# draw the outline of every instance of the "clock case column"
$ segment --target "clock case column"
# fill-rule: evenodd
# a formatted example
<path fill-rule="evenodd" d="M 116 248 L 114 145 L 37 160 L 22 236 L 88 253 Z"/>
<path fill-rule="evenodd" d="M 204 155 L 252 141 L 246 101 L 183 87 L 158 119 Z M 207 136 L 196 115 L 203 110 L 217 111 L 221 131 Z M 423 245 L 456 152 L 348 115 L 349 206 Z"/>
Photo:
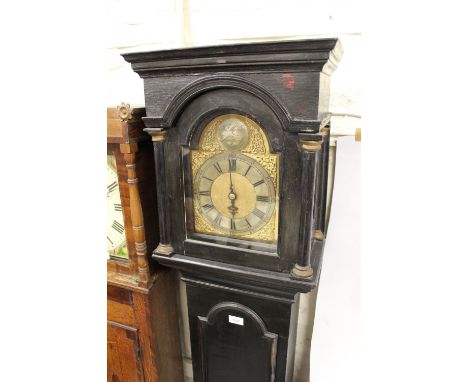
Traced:
<path fill-rule="evenodd" d="M 301 150 L 301 222 L 299 237 L 300 248 L 298 260 L 291 272 L 291 277 L 298 279 L 310 279 L 313 275 L 313 268 L 310 263 L 315 261 L 314 256 L 313 246 L 324 239 L 325 225 L 326 199 L 328 175 L 329 127 L 325 127 L 321 129 L 321 134 L 299 134 Z"/>
<path fill-rule="evenodd" d="M 157 184 L 157 201 L 159 214 L 158 216 L 159 222 L 160 242 L 154 252 L 161 255 L 169 256 L 175 251 L 171 243 L 170 222 L 170 203 L 166 185 L 167 182 L 166 177 L 165 146 L 166 132 L 163 128 L 154 128 L 151 119 L 143 117 L 143 121 L 147 127 L 143 130 L 151 135 L 153 143 L 156 178 L 158 179 Z"/>

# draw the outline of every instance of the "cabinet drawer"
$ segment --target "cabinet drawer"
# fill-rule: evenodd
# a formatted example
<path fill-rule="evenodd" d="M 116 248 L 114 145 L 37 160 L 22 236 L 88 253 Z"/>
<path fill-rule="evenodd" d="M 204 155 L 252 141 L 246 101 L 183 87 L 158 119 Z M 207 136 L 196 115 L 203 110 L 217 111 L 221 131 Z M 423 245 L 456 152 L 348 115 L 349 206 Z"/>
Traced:
<path fill-rule="evenodd" d="M 143 367 L 139 353 L 139 343 L 136 329 L 116 324 L 108 323 L 107 328 L 107 382 L 144 382 L 143 371 Z"/>
<path fill-rule="evenodd" d="M 107 300 L 107 317 L 108 321 L 113 321 L 125 325 L 129 326 L 136 327 L 135 317 L 133 309 L 131 305 L 121 303 L 111 300 Z"/>

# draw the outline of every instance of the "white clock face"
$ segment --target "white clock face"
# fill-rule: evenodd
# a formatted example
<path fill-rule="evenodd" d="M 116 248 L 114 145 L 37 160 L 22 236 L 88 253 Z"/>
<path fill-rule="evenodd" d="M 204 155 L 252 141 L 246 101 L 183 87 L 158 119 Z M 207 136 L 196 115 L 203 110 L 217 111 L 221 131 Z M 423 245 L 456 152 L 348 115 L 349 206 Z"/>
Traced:
<path fill-rule="evenodd" d="M 123 211 L 121 201 L 119 189 L 117 171 L 115 157 L 112 155 L 108 155 L 107 166 L 107 212 L 108 216 L 107 233 L 108 256 L 124 258 L 128 258 L 128 253 L 126 245 Z"/>

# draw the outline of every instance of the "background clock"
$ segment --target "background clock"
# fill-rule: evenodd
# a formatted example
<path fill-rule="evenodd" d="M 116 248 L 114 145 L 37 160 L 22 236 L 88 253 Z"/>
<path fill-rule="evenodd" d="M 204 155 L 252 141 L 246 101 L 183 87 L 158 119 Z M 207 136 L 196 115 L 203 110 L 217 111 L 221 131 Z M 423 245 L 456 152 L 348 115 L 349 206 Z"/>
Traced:
<path fill-rule="evenodd" d="M 116 161 L 114 155 L 107 155 L 107 218 L 108 222 L 107 229 L 107 234 L 108 254 L 109 258 L 114 257 L 128 259 L 128 252 L 126 244 L 123 209 L 120 195 L 119 184 Z"/>
<path fill-rule="evenodd" d="M 147 246 L 157 246 L 158 235 L 155 181 L 152 145 L 148 136 L 142 131 L 143 126 L 141 118 L 145 112 L 144 108 L 131 109 L 129 105 L 123 104 L 118 107 L 108 108 L 107 131 L 107 211 L 108 215 L 107 236 L 108 255 L 107 266 L 107 351 L 108 358 L 107 373 L 107 381 L 141 381 L 149 382 L 182 380 L 182 362 L 179 344 L 179 331 L 175 304 L 170 302 L 176 299 L 176 281 L 172 272 L 155 269 L 148 260 Z"/>

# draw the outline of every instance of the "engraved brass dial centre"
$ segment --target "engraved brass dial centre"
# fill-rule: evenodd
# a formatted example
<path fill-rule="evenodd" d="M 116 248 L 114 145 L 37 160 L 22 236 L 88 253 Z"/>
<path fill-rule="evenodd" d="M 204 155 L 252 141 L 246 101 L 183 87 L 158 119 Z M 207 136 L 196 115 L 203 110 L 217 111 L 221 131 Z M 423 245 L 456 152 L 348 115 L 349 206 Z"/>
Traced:
<path fill-rule="evenodd" d="M 230 173 L 225 173 L 216 178 L 211 188 L 211 198 L 216 209 L 228 218 L 232 217 L 232 214 L 229 208 L 231 206 L 230 201 L 235 201 L 235 205 L 238 209 L 235 215 L 236 218 L 242 218 L 246 216 L 254 209 L 256 202 L 256 193 L 253 186 L 248 179 L 237 173 L 232 173 L 232 181 L 235 193 L 230 192 Z"/>

